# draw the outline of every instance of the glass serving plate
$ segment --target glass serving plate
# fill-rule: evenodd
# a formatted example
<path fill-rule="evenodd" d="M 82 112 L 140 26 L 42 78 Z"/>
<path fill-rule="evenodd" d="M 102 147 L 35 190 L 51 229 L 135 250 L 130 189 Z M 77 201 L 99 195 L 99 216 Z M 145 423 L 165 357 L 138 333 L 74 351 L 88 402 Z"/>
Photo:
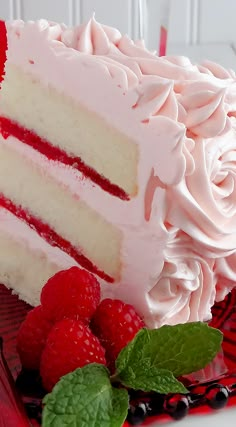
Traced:
<path fill-rule="evenodd" d="M 213 309 L 213 317 L 211 325 L 222 330 L 224 337 L 222 352 L 207 368 L 184 379 L 190 392 L 188 396 L 176 395 L 167 396 L 136 394 L 131 397 L 131 403 L 135 411 L 130 416 L 130 422 L 126 421 L 123 427 L 130 427 L 131 425 L 156 426 L 174 419 L 179 419 L 189 414 L 205 414 L 224 407 L 235 406 L 234 419 L 236 416 L 236 288 L 227 296 L 223 302 L 215 305 Z M 20 427 L 39 426 L 41 414 L 41 401 L 43 394 L 37 373 L 28 374 L 21 371 L 21 366 L 16 350 L 16 336 L 19 327 L 30 307 L 2 285 L 0 285 L 0 333 L 3 343 L 0 360 L 0 427 Z M 144 404 L 148 409 L 148 415 L 145 419 L 141 409 Z M 192 418 L 188 416 L 186 426 L 190 426 Z M 18 387 L 15 386 L 15 379 Z"/>

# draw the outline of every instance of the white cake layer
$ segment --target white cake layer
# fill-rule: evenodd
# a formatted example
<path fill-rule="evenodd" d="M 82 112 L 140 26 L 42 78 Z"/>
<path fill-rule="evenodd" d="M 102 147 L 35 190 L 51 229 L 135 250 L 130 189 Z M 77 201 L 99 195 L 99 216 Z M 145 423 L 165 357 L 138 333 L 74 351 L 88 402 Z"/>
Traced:
<path fill-rule="evenodd" d="M 61 236 L 68 241 L 76 248 L 80 251 L 96 266 L 101 270 L 118 280 L 120 272 L 120 258 L 121 236 L 120 231 L 82 201 L 78 195 L 73 194 L 67 186 L 55 178 L 43 164 L 36 163 L 21 150 L 22 144 L 18 143 L 16 139 L 9 139 L 5 140 L 0 136 L 0 192 L 16 204 L 21 206 L 30 213 L 48 225 Z"/>
<path fill-rule="evenodd" d="M 40 298 L 40 292 L 42 287 L 50 277 L 60 270 L 67 269 L 76 264 L 74 260 L 66 254 L 57 248 L 52 247 L 39 237 L 37 233 L 5 209 L 0 208 L 0 282 L 14 289 L 14 292 L 18 294 L 24 300 L 33 305 L 39 304 Z"/>
<path fill-rule="evenodd" d="M 45 87 L 36 76 L 25 73 L 15 66 L 7 62 L 6 67 L 6 76 L 2 85 L 1 106 L 2 114 L 18 123 L 22 126 L 33 131 L 53 145 L 58 147 L 70 155 L 81 158 L 84 163 L 94 169 L 100 174 L 107 178 L 110 182 L 119 186 L 129 194 L 134 195 L 137 191 L 137 168 L 138 156 L 137 145 L 119 132 L 115 130 L 97 115 L 78 104 L 71 98 L 61 94 L 51 87 Z"/>

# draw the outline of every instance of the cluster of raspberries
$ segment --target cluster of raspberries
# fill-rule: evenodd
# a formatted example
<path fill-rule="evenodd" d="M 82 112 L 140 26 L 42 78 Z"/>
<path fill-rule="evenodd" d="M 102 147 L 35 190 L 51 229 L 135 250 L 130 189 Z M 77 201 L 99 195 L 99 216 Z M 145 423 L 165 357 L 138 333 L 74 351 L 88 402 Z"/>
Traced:
<path fill-rule="evenodd" d="M 49 392 L 62 376 L 90 363 L 98 363 L 106 365 L 113 374 L 115 367 L 115 361 L 119 353 L 134 337 L 139 330 L 144 327 L 144 323 L 132 306 L 119 300 L 105 299 L 100 302 L 101 291 L 97 279 L 90 273 L 77 267 L 72 268 L 56 273 L 44 286 L 41 293 L 41 304 L 30 311 L 27 315 L 18 332 L 17 347 L 23 368 L 30 370 L 39 370 L 44 388 Z"/>

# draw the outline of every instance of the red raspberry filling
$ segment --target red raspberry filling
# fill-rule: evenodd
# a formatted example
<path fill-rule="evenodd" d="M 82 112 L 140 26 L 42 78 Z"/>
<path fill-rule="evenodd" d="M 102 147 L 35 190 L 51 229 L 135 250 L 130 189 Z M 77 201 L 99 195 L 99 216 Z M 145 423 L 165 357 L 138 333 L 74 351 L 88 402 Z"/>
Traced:
<path fill-rule="evenodd" d="M 112 283 L 115 280 L 104 272 L 100 270 L 83 254 L 68 241 L 59 235 L 52 229 L 46 224 L 25 210 L 20 206 L 15 205 L 13 202 L 6 198 L 5 198 L 3 194 L 0 194 L 0 205 L 9 211 L 17 217 L 27 223 L 30 227 L 38 232 L 38 234 L 52 246 L 56 246 L 71 256 L 79 264 L 86 269 L 97 275 L 108 282 Z"/>
<path fill-rule="evenodd" d="M 125 191 L 116 185 L 111 183 L 108 179 L 101 175 L 95 170 L 86 165 L 79 157 L 70 156 L 64 151 L 57 147 L 51 145 L 47 140 L 40 138 L 37 134 L 32 131 L 22 127 L 9 119 L 4 117 L 0 117 L 0 130 L 3 136 L 6 140 L 10 135 L 18 139 L 23 143 L 33 148 L 42 154 L 46 156 L 49 160 L 58 161 L 66 165 L 71 166 L 83 173 L 84 176 L 90 179 L 98 185 L 105 191 L 123 200 L 129 200 L 129 196 L 125 192 Z"/>

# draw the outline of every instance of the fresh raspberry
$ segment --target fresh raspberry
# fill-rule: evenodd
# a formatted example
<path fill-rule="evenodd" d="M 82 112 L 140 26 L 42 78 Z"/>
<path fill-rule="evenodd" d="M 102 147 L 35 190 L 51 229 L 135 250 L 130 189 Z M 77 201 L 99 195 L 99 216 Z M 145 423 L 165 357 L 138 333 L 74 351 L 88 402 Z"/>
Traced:
<path fill-rule="evenodd" d="M 48 281 L 42 289 L 41 298 L 41 303 L 45 312 L 45 315 L 50 319 L 55 322 L 65 318 L 74 318 L 82 320 L 87 323 L 93 315 L 100 301 L 100 286 L 96 278 L 91 273 L 77 267 L 71 267 L 70 269 L 61 271 L 57 273 L 51 278 Z"/>
<path fill-rule="evenodd" d="M 95 337 L 87 326 L 82 321 L 74 319 L 64 319 L 54 325 L 48 336 L 45 348 L 44 348 L 41 359 L 40 371 L 44 388 L 48 391 L 51 391 L 54 386 L 62 376 L 78 368 L 94 362 L 106 365 L 105 352 L 97 337 Z"/>
<path fill-rule="evenodd" d="M 47 319 L 45 317 L 43 313 L 42 306 L 38 306 L 30 311 L 29 311 L 18 332 L 17 341 L 17 348 L 23 368 L 34 370 L 39 369 L 41 356 L 44 347 L 46 342 L 47 337 L 52 327 L 52 323 Z"/>
<path fill-rule="evenodd" d="M 110 370 L 114 370 L 114 364 L 117 357 L 120 352 L 134 337 L 139 330 L 145 326 L 142 320 L 131 305 L 126 304 L 119 300 L 104 299 L 98 307 L 92 320 L 91 325 L 92 330 L 99 339 L 106 351 L 106 357 Z"/>

